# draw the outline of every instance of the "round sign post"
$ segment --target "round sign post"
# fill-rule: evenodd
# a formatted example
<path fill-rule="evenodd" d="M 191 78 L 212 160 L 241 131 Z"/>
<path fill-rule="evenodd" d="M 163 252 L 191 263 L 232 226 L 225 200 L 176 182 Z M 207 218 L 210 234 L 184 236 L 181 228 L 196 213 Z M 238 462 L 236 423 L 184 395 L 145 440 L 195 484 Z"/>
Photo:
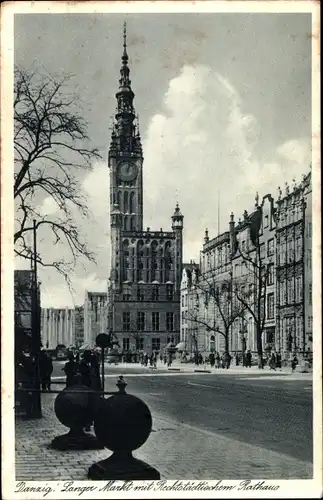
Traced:
<path fill-rule="evenodd" d="M 104 361 L 105 348 L 107 348 L 111 346 L 111 337 L 110 335 L 105 333 L 100 333 L 96 338 L 96 345 L 101 348 L 101 367 L 102 387 L 102 391 L 104 395 L 105 376 Z"/>

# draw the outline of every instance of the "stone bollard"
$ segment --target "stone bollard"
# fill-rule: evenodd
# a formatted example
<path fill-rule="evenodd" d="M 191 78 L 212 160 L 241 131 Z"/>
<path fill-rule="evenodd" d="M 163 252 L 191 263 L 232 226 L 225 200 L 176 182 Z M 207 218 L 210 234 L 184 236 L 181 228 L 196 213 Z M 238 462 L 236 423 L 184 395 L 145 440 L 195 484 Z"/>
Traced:
<path fill-rule="evenodd" d="M 95 414 L 100 398 L 93 390 L 86 386 L 78 385 L 74 385 L 65 389 L 59 393 L 55 400 L 54 410 L 59 421 L 65 426 L 70 428 L 70 431 L 66 434 L 55 437 L 52 441 L 51 446 L 56 449 L 61 450 L 66 450 L 75 449 L 79 450 L 92 449 L 101 449 L 104 447 L 93 434 L 84 433 L 84 428 L 92 424 L 94 420 Z"/>
<path fill-rule="evenodd" d="M 95 433 L 100 443 L 113 452 L 111 456 L 106 459 L 93 464 L 89 469 L 88 474 L 88 478 L 94 480 L 151 480 L 160 479 L 160 474 L 157 469 L 144 462 L 133 457 L 132 451 L 141 447 L 148 438 L 152 429 L 152 418 L 151 413 L 147 405 L 139 398 L 125 392 L 126 383 L 121 375 L 117 383 L 120 392 L 107 399 L 101 399 L 99 405 L 98 411 L 95 418 L 94 427 Z"/>

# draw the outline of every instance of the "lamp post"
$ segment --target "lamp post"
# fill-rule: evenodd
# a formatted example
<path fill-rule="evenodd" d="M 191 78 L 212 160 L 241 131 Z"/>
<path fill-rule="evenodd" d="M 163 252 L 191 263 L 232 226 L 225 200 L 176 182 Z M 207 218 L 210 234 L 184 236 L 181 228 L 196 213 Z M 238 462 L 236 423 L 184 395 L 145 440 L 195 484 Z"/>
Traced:
<path fill-rule="evenodd" d="M 104 333 L 99 334 L 96 338 L 96 345 L 101 348 L 101 367 L 102 387 L 102 391 L 104 395 L 105 375 L 105 368 L 104 364 L 105 358 L 105 349 L 110 348 L 111 348 L 115 345 L 119 345 L 117 340 L 113 341 L 113 333 L 110 331 L 108 334 Z"/>
<path fill-rule="evenodd" d="M 33 400 L 31 417 L 36 418 L 41 418 L 42 416 L 41 405 L 40 380 L 39 359 L 41 343 L 40 336 L 40 319 L 39 294 L 37 276 L 37 244 L 36 225 L 36 221 L 33 219 L 33 261 L 32 286 L 32 356 L 34 363 L 34 368 L 33 372 L 34 380 L 34 387 L 35 391 L 31 396 Z"/>

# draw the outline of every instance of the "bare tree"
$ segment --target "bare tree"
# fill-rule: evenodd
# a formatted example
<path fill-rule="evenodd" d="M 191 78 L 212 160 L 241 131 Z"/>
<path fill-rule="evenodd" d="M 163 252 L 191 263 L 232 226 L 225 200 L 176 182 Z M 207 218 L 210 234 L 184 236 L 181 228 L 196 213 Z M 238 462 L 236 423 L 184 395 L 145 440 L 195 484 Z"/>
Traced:
<path fill-rule="evenodd" d="M 242 317 L 245 307 L 240 303 L 236 302 L 232 302 L 232 284 L 230 279 L 222 280 L 218 282 L 215 276 L 210 278 L 206 275 L 201 274 L 195 286 L 198 290 L 199 294 L 202 298 L 207 312 L 213 305 L 215 310 L 211 313 L 202 315 L 198 307 L 188 312 L 187 319 L 192 322 L 205 327 L 207 331 L 212 331 L 221 335 L 224 339 L 225 347 L 225 351 L 229 352 L 230 347 L 229 342 L 230 331 L 237 318 Z"/>
<path fill-rule="evenodd" d="M 75 174 L 77 170 L 91 169 L 91 160 L 100 157 L 98 150 L 90 146 L 86 123 L 78 111 L 78 97 L 70 92 L 68 86 L 71 77 L 56 78 L 49 75 L 41 76 L 16 67 L 15 72 L 14 105 L 14 150 L 15 154 L 14 185 L 14 194 L 16 213 L 14 238 L 15 254 L 20 257 L 30 259 L 31 253 L 28 237 L 33 229 L 32 220 L 36 219 L 36 229 L 49 229 L 49 234 L 54 237 L 54 244 L 60 243 L 67 244 L 71 258 L 67 259 L 59 258 L 52 262 L 47 262 L 44 255 L 37 254 L 38 264 L 55 268 L 68 280 L 68 275 L 79 257 L 84 257 L 91 261 L 95 260 L 81 236 L 73 214 L 77 211 L 83 218 L 88 215 L 87 203 Z M 55 207 L 55 216 L 48 216 L 40 207 L 46 197 Z"/>

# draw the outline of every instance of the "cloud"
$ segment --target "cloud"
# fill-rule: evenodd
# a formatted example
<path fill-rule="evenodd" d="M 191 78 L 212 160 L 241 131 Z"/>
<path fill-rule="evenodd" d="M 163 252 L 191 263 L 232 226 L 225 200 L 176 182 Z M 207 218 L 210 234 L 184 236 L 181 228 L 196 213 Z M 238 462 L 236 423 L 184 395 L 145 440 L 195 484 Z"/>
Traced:
<path fill-rule="evenodd" d="M 229 214 L 233 211 L 237 220 L 245 210 L 253 209 L 256 190 L 261 196 L 271 192 L 275 198 L 277 187 L 294 178 L 299 179 L 302 173 L 309 171 L 310 141 L 306 138 L 292 138 L 271 151 L 267 150 L 266 142 L 256 116 L 247 109 L 238 91 L 228 79 L 205 66 L 186 65 L 169 83 L 163 102 L 163 106 L 150 120 L 146 131 L 142 131 L 144 156 L 144 224 L 154 229 L 170 229 L 172 212 L 178 199 L 184 218 L 184 260 L 198 260 L 206 226 L 212 238 L 218 231 L 218 205 L 220 214 L 220 232 L 228 229 Z M 88 222 L 81 225 L 84 236 L 92 250 L 97 253 L 97 265 L 78 266 L 72 279 L 76 293 L 74 299 L 75 303 L 83 303 L 85 289 L 100 290 L 105 289 L 109 273 L 110 256 L 109 199 L 109 170 L 106 162 L 96 162 L 91 170 L 82 181 L 82 188 L 88 197 L 91 216 Z M 58 276 L 46 271 L 47 278 L 43 281 L 43 294 L 46 304 L 73 305 L 68 289 Z M 44 206 L 48 212 L 55 208 L 45 199 Z M 55 253 L 55 249 L 46 245 L 46 251 Z"/>
<path fill-rule="evenodd" d="M 198 258 L 198 252 L 202 245 L 204 228 L 209 227 L 211 237 L 218 231 L 217 222 L 218 203 L 220 206 L 220 231 L 227 230 L 230 211 L 236 213 L 237 219 L 244 209 L 250 210 L 254 203 L 254 198 L 256 191 L 263 195 L 271 191 L 275 197 L 277 186 L 308 170 L 308 158 L 309 142 L 304 138 L 291 140 L 268 153 L 262 140 L 261 127 L 257 120 L 245 107 L 242 99 L 232 83 L 206 66 L 184 66 L 178 76 L 170 81 L 164 100 L 164 108 L 151 119 L 144 139 L 145 162 L 144 166 L 145 212 L 147 225 L 153 228 L 169 227 L 171 215 L 178 197 L 184 217 L 184 225 L 185 259 Z"/>

